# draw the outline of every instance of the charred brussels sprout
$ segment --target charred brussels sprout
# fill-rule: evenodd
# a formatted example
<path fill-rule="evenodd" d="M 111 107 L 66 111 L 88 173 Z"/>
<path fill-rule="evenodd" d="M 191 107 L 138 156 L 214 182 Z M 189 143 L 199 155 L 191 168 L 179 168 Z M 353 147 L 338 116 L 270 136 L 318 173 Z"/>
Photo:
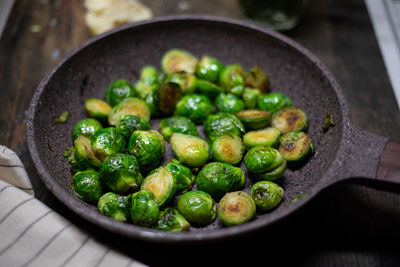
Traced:
<path fill-rule="evenodd" d="M 96 131 L 103 128 L 101 124 L 98 120 L 91 118 L 85 118 L 76 123 L 72 131 L 72 136 L 74 141 L 80 134 L 84 136 L 89 137 L 93 136 Z"/>
<path fill-rule="evenodd" d="M 284 190 L 279 186 L 273 182 L 269 181 L 261 181 L 254 184 L 251 189 L 251 196 L 259 210 L 264 211 L 270 210 L 276 207 L 280 203 L 282 199 L 284 194 Z"/>
<path fill-rule="evenodd" d="M 115 220 L 123 222 L 127 221 L 129 217 L 129 206 L 130 196 L 122 196 L 112 192 L 108 192 L 100 197 L 97 206 L 99 211 L 104 215 L 110 217 Z"/>
<path fill-rule="evenodd" d="M 208 193 L 201 191 L 194 190 L 185 193 L 180 197 L 177 203 L 177 208 L 180 212 L 190 223 L 202 225 L 208 224 L 214 221 L 216 217 L 216 203 Z"/>
<path fill-rule="evenodd" d="M 161 63 L 162 69 L 165 73 L 170 74 L 178 72 L 194 73 L 195 72 L 198 61 L 198 59 L 193 55 L 187 51 L 180 49 L 172 49 L 168 51 L 167 51 L 162 58 Z"/>
<path fill-rule="evenodd" d="M 245 223 L 249 221 L 255 217 L 256 209 L 256 205 L 253 199 L 248 195 L 245 192 L 238 191 L 232 192 L 226 194 L 220 201 L 218 207 L 218 216 L 222 223 L 226 226 L 232 226 L 239 225 Z"/>
<path fill-rule="evenodd" d="M 200 93 L 205 95 L 211 99 L 215 99 L 219 94 L 224 92 L 224 89 L 213 83 L 209 81 L 205 80 L 198 79 L 196 83 L 196 86 L 198 90 Z"/>
<path fill-rule="evenodd" d="M 313 153 L 314 150 L 311 138 L 303 132 L 291 132 L 284 134 L 281 138 L 281 144 L 279 147 L 279 151 L 284 159 L 290 162 L 298 162 L 304 159 L 308 156 Z"/>
<path fill-rule="evenodd" d="M 152 89 L 153 85 L 157 84 L 159 75 L 157 70 L 152 66 L 148 65 L 147 65 L 142 68 L 139 79 L 136 84 L 136 91 L 137 91 L 140 98 L 144 99 L 147 95 L 152 93 Z"/>
<path fill-rule="evenodd" d="M 281 165 L 284 160 L 278 150 L 268 146 L 256 146 L 249 150 L 245 156 L 244 161 L 245 165 L 250 172 L 253 173 L 259 174 L 271 171 L 275 169 Z"/>
<path fill-rule="evenodd" d="M 234 165 L 239 164 L 245 152 L 245 148 L 241 138 L 237 136 L 231 135 L 221 135 L 215 139 L 212 145 L 211 151 L 213 156 L 216 161 L 228 163 Z"/>
<path fill-rule="evenodd" d="M 157 108 L 161 113 L 162 114 L 168 116 L 173 114 L 175 110 L 176 104 L 180 99 L 182 94 L 181 91 L 180 87 L 177 83 L 167 82 L 169 83 L 164 83 L 154 88 L 153 93 L 154 102 Z"/>
<path fill-rule="evenodd" d="M 219 94 L 215 101 L 217 107 L 220 111 L 229 113 L 234 114 L 244 109 L 245 107 L 243 100 L 236 96 L 237 95 L 229 94 L 222 93 L 220 94 Z"/>
<path fill-rule="evenodd" d="M 142 190 L 132 195 L 132 204 L 130 209 L 130 213 L 133 224 L 144 226 L 148 227 L 153 225 L 157 222 L 159 213 L 159 207 L 156 201 L 152 192 L 146 190 Z"/>
<path fill-rule="evenodd" d="M 236 113 L 236 117 L 242 122 L 246 129 L 253 130 L 262 128 L 266 126 L 270 123 L 271 117 L 270 113 L 268 111 L 256 110 L 244 110 Z"/>
<path fill-rule="evenodd" d="M 187 231 L 190 229 L 190 225 L 188 221 L 179 213 L 179 211 L 174 208 L 169 207 L 164 210 L 160 212 L 158 220 L 155 226 L 155 229 L 160 230 L 175 232 Z"/>
<path fill-rule="evenodd" d="M 236 94 L 234 95 L 240 96 L 243 94 L 245 86 L 244 87 L 243 71 L 242 67 L 240 65 L 236 64 L 230 64 L 232 65 L 227 65 L 221 72 L 219 78 L 219 82 L 222 87 L 229 93 Z"/>
<path fill-rule="evenodd" d="M 117 130 L 127 139 L 129 139 L 133 132 L 137 130 L 151 130 L 151 126 L 149 122 L 137 116 L 133 115 L 122 115 L 116 127 Z"/>
<path fill-rule="evenodd" d="M 175 178 L 177 187 L 176 188 L 176 194 L 181 194 L 192 189 L 192 187 L 195 181 L 195 177 L 192 172 L 189 168 L 179 163 L 176 159 L 172 159 L 169 163 L 164 166 L 165 168 L 171 172 L 174 177 Z"/>
<path fill-rule="evenodd" d="M 138 116 L 145 120 L 149 121 L 150 120 L 151 112 L 145 101 L 142 100 L 138 98 L 126 98 L 113 107 L 108 116 L 108 121 L 110 125 L 114 126 L 118 125 L 119 120 L 122 115 L 133 115 Z"/>
<path fill-rule="evenodd" d="M 245 177 L 243 171 L 239 168 L 226 163 L 218 162 L 214 162 L 206 165 L 202 168 L 197 177 L 197 183 L 198 189 L 208 193 L 213 197 L 217 199 L 221 198 L 225 193 L 241 189 L 245 183 Z"/>
<path fill-rule="evenodd" d="M 216 59 L 212 57 L 208 56 L 203 56 L 197 66 L 196 74 L 199 78 L 207 80 L 212 82 L 216 82 L 218 80 L 220 72 L 222 71 L 223 67 L 222 63 Z"/>
<path fill-rule="evenodd" d="M 270 146 L 275 147 L 279 144 L 280 136 L 280 131 L 276 128 L 270 127 L 269 127 L 255 131 L 250 131 L 246 133 L 243 137 L 243 141 L 245 146 L 247 149 L 251 149 L 253 147 L 261 145 L 264 146 Z"/>
<path fill-rule="evenodd" d="M 256 88 L 261 92 L 263 93 L 267 91 L 268 90 L 269 82 L 268 76 L 265 74 L 259 66 L 256 66 L 249 70 L 244 74 L 244 84 L 249 87 Z"/>
<path fill-rule="evenodd" d="M 271 120 L 271 126 L 276 128 L 280 130 L 281 134 L 284 134 L 290 132 L 298 132 L 306 130 L 308 123 L 306 114 L 298 108 L 294 107 L 286 107 L 274 114 Z"/>
<path fill-rule="evenodd" d="M 210 100 L 206 96 L 197 94 L 191 94 L 183 96 L 177 104 L 175 114 L 186 117 L 192 120 L 194 123 L 199 124 L 203 123 L 207 116 L 211 114 L 213 106 Z"/>
<path fill-rule="evenodd" d="M 257 107 L 258 101 L 258 97 L 261 96 L 261 92 L 257 89 L 249 88 L 248 87 L 244 89 L 244 92 L 242 96 L 244 102 L 247 109 L 253 109 Z"/>
<path fill-rule="evenodd" d="M 91 141 L 91 146 L 95 156 L 102 162 L 108 155 L 119 152 L 125 152 L 125 147 L 126 143 L 125 139 L 116 129 L 112 127 L 107 127 L 109 128 L 104 128 L 99 130 L 92 136 Z"/>
<path fill-rule="evenodd" d="M 143 172 L 148 172 L 152 170 L 158 166 L 164 154 L 164 141 L 162 135 L 160 139 L 160 137 L 156 131 L 150 131 L 136 130 L 131 136 L 129 140 L 128 147 L 128 152 L 136 157 L 139 163 L 140 169 Z"/>
<path fill-rule="evenodd" d="M 177 158 L 179 162 L 191 168 L 197 168 L 203 166 L 208 160 L 210 156 L 210 148 L 208 142 L 200 137 L 194 136 L 179 133 L 175 133 L 170 137 L 170 142 L 173 152 Z"/>
<path fill-rule="evenodd" d="M 111 107 L 109 104 L 102 100 L 94 98 L 88 98 L 85 103 L 85 109 L 89 117 L 95 118 L 104 121 L 106 121 L 108 117 L 109 112 L 111 111 Z"/>
<path fill-rule="evenodd" d="M 195 92 L 196 88 L 196 83 L 197 79 L 195 75 L 194 74 L 180 73 L 174 73 L 169 75 L 165 78 L 164 82 L 170 82 L 175 83 L 179 85 L 182 91 L 182 94 L 191 94 Z"/>
<path fill-rule="evenodd" d="M 185 117 L 181 116 L 175 116 L 161 120 L 159 127 L 159 130 L 164 137 L 168 142 L 170 138 L 173 133 L 181 133 L 189 135 L 198 136 L 198 132 L 195 124 L 189 119 Z"/>
<path fill-rule="evenodd" d="M 90 138 L 89 138 L 85 136 L 81 135 L 76 138 L 74 142 L 75 147 L 75 157 L 76 163 L 72 166 L 72 170 L 73 172 L 90 168 L 96 168 L 100 167 L 101 163 L 100 159 L 98 159 L 93 151 Z"/>
<path fill-rule="evenodd" d="M 274 92 L 274 93 L 265 94 L 258 97 L 258 106 L 261 110 L 265 110 L 270 112 L 272 114 L 280 110 L 285 107 L 288 107 L 292 105 L 292 103 L 291 99 L 278 92 Z"/>
<path fill-rule="evenodd" d="M 113 191 L 122 194 L 132 192 L 137 190 L 141 184 L 143 178 L 139 171 L 139 165 L 137 160 L 134 156 L 120 153 L 115 153 L 108 156 L 104 161 L 100 168 L 100 172 L 102 179 L 107 186 Z"/>
<path fill-rule="evenodd" d="M 75 174 L 72 179 L 72 186 L 73 190 L 77 196 L 87 202 L 96 203 L 102 194 L 103 188 L 99 173 L 94 170 L 84 170 L 86 171 L 81 171 Z"/>
<path fill-rule="evenodd" d="M 217 137 L 226 134 L 241 136 L 245 133 L 245 129 L 243 124 L 241 122 L 235 115 L 227 113 L 219 112 L 220 113 L 213 114 L 207 117 L 206 121 L 204 123 L 204 131 L 206 135 L 211 142 L 214 142 Z"/>
<path fill-rule="evenodd" d="M 161 207 L 166 204 L 171 200 L 174 195 L 176 191 L 176 182 L 174 177 L 170 171 L 163 167 L 158 167 L 160 168 L 155 169 L 151 172 L 149 174 L 143 181 L 141 188 L 141 190 L 146 190 L 152 192 L 157 203 Z"/>
<path fill-rule="evenodd" d="M 105 93 L 105 98 L 108 103 L 112 106 L 114 106 L 123 100 L 123 99 L 135 97 L 137 93 L 135 89 L 131 83 L 124 79 L 118 79 L 110 84 L 107 89 Z"/>

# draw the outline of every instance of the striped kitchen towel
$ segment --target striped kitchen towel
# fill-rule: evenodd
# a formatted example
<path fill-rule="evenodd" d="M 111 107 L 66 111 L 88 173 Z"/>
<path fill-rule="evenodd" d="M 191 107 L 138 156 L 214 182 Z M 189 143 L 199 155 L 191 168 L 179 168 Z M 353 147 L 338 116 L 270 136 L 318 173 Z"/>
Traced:
<path fill-rule="evenodd" d="M 0 145 L 0 262 L 0 266 L 94 266 L 144 266 L 144 265 L 99 242 L 83 230 L 75 226 L 34 197 L 31 184 L 25 169 L 19 158 L 12 150 Z"/>

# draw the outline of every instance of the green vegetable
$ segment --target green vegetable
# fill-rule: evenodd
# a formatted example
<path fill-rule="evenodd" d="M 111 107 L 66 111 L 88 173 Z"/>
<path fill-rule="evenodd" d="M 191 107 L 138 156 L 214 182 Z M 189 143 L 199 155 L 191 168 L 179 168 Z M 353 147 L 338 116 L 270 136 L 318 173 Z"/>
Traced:
<path fill-rule="evenodd" d="M 290 162 L 298 162 L 304 159 L 308 156 L 313 153 L 314 149 L 311 138 L 307 134 L 303 132 L 290 132 L 285 134 L 281 138 L 281 144 L 279 147 L 279 151 L 284 159 Z"/>
<path fill-rule="evenodd" d="M 254 131 L 250 131 L 246 133 L 243 137 L 243 141 L 245 146 L 247 149 L 251 149 L 253 147 L 261 145 L 264 146 L 268 146 L 277 147 L 279 143 L 280 137 L 280 131 L 276 128 L 270 127 Z"/>
<path fill-rule="evenodd" d="M 99 211 L 104 215 L 110 217 L 115 220 L 123 222 L 127 221 L 129 217 L 129 208 L 128 208 L 130 200 L 130 196 L 122 196 L 112 192 L 108 192 L 100 197 L 97 206 Z"/>
<path fill-rule="evenodd" d="M 245 128 L 251 130 L 260 129 L 268 125 L 271 119 L 271 114 L 267 111 L 257 110 L 253 109 L 251 110 L 244 110 L 240 111 L 235 114 L 243 124 Z"/>
<path fill-rule="evenodd" d="M 103 121 L 107 121 L 108 115 L 111 110 L 111 106 L 106 102 L 102 100 L 94 98 L 87 98 L 85 102 L 85 109 L 89 117 L 95 118 Z"/>
<path fill-rule="evenodd" d="M 154 96 L 152 92 L 158 88 L 160 86 L 158 85 L 154 85 L 151 90 L 151 93 L 147 95 L 145 99 L 145 103 L 146 103 L 149 109 L 151 114 L 151 118 L 158 118 L 162 116 L 162 114 L 160 110 L 158 108 L 155 102 Z"/>
<path fill-rule="evenodd" d="M 157 84 L 159 75 L 157 70 L 153 66 L 147 65 L 142 68 L 139 79 L 136 84 L 136 91 L 137 91 L 140 98 L 144 99 L 147 95 L 152 93 L 152 89 L 153 85 Z"/>
<path fill-rule="evenodd" d="M 279 186 L 273 182 L 269 181 L 261 181 L 254 184 L 251 189 L 251 196 L 259 210 L 264 211 L 270 210 L 276 207 L 280 203 L 282 199 L 284 194 L 284 190 Z"/>
<path fill-rule="evenodd" d="M 153 94 L 154 102 L 160 112 L 164 115 L 168 116 L 173 114 L 175 110 L 176 104 L 180 99 L 182 94 L 181 91 L 180 87 L 177 83 L 167 82 L 169 83 L 164 83 L 158 86 L 153 90 Z"/>
<path fill-rule="evenodd" d="M 323 128 L 322 128 L 324 133 L 325 132 L 329 130 L 329 128 L 335 126 L 335 124 L 334 124 L 332 115 L 328 112 L 327 111 L 326 116 L 324 122 Z"/>
<path fill-rule="evenodd" d="M 220 94 L 219 94 L 215 101 L 217 107 L 221 112 L 225 112 L 233 114 L 243 110 L 245 107 L 244 101 L 235 95 L 233 94 L 228 94 L 222 93 Z"/>
<path fill-rule="evenodd" d="M 225 193 L 243 188 L 245 181 L 245 177 L 243 172 L 241 168 L 233 166 L 227 163 L 217 162 L 213 162 L 204 166 L 198 174 L 197 179 L 197 183 L 198 189 L 208 193 L 213 197 L 217 199 L 221 198 Z"/>
<path fill-rule="evenodd" d="M 119 120 L 122 115 L 135 115 L 140 117 L 145 120 L 150 121 L 151 111 L 147 105 L 146 102 L 138 98 L 126 98 L 113 107 L 108 116 L 108 120 L 109 124 L 114 126 L 118 125 Z"/>
<path fill-rule="evenodd" d="M 104 161 L 100 168 L 100 172 L 103 182 L 113 191 L 122 194 L 133 192 L 137 190 L 141 184 L 143 179 L 141 174 L 139 171 L 139 165 L 137 160 L 134 156 L 120 153 L 115 153 L 108 156 Z"/>
<path fill-rule="evenodd" d="M 268 172 L 273 170 L 281 165 L 283 161 L 281 154 L 275 149 L 271 147 L 267 146 L 255 146 L 248 151 L 244 158 L 244 163 L 248 170 L 252 173 L 258 174 Z"/>
<path fill-rule="evenodd" d="M 170 74 L 178 72 L 194 73 L 198 62 L 197 58 L 187 51 L 180 49 L 172 49 L 168 51 L 167 51 L 162 58 L 161 63 L 162 70 L 167 74 Z"/>
<path fill-rule="evenodd" d="M 270 181 L 274 181 L 276 180 L 283 175 L 287 165 L 287 161 L 285 160 L 283 160 L 281 164 L 276 168 L 271 171 L 270 171 L 263 173 L 256 174 L 252 173 L 252 177 L 256 179 L 257 180 Z"/>
<path fill-rule="evenodd" d="M 129 139 L 133 132 L 137 130 L 151 130 L 151 126 L 149 122 L 137 116 L 133 115 L 122 115 L 116 127 L 117 130 L 127 139 Z"/>
<path fill-rule="evenodd" d="M 211 99 L 215 99 L 219 94 L 224 92 L 224 89 L 217 85 L 209 81 L 205 80 L 197 79 L 196 84 L 196 86 L 198 90 L 200 93 L 205 95 Z"/>
<path fill-rule="evenodd" d="M 177 203 L 177 208 L 180 212 L 190 223 L 202 225 L 208 224 L 214 221 L 216 217 L 216 203 L 208 193 L 196 190 L 195 190 L 184 193 L 180 198 Z"/>
<path fill-rule="evenodd" d="M 166 204 L 171 200 L 174 195 L 176 191 L 176 182 L 174 177 L 171 172 L 167 169 L 163 167 L 158 167 L 160 168 L 155 169 L 151 172 L 149 174 L 144 180 L 141 187 L 141 190 L 147 190 L 153 193 L 157 204 L 161 207 Z"/>
<path fill-rule="evenodd" d="M 72 181 L 72 188 L 76 195 L 83 200 L 88 202 L 97 203 L 97 202 L 101 195 L 103 190 L 103 186 L 98 172 L 90 169 L 88 170 L 78 172 L 73 176 Z"/>
<path fill-rule="evenodd" d="M 116 129 L 112 127 L 100 129 L 91 137 L 91 146 L 94 154 L 101 162 L 109 155 L 119 152 L 125 152 L 125 147 L 126 143 L 125 139 Z"/>
<path fill-rule="evenodd" d="M 130 209 L 130 213 L 133 224 L 149 227 L 153 225 L 158 221 L 159 211 L 159 207 L 156 201 L 152 192 L 146 190 L 142 190 L 132 195 L 132 204 Z"/>
<path fill-rule="evenodd" d="M 223 67 L 222 63 L 216 59 L 212 57 L 208 56 L 203 56 L 197 66 L 196 73 L 197 77 L 201 79 L 207 80 L 211 82 L 215 82 L 218 80 L 220 72 L 222 71 Z"/>
<path fill-rule="evenodd" d="M 204 123 L 204 131 L 209 140 L 212 142 L 219 136 L 226 134 L 241 136 L 245 133 L 245 129 L 243 124 L 241 122 L 235 115 L 222 112 L 218 112 L 220 113 L 213 114 L 207 117 L 206 121 Z"/>
<path fill-rule="evenodd" d="M 243 70 L 241 66 L 237 64 L 230 64 L 232 65 L 227 65 L 221 72 L 219 77 L 219 81 L 220 85 L 224 88 L 226 92 L 234 94 L 238 96 L 242 95 L 244 91 L 244 87 Z"/>
<path fill-rule="evenodd" d="M 197 94 L 188 94 L 181 98 L 179 102 L 177 103 L 175 112 L 177 116 L 178 115 L 186 117 L 192 120 L 194 123 L 199 124 L 203 123 L 207 116 L 211 114 L 213 106 L 210 100 L 206 96 Z"/>
<path fill-rule="evenodd" d="M 259 66 L 256 66 L 251 69 L 244 74 L 244 85 L 252 88 L 256 88 L 262 93 L 266 92 L 268 90 L 269 82 L 268 76 L 265 74 Z"/>
<path fill-rule="evenodd" d="M 160 212 L 158 221 L 154 229 L 161 230 L 175 232 L 187 231 L 190 229 L 190 225 L 188 221 L 179 213 L 179 211 L 174 208 L 170 207 L 169 207 L 164 210 Z"/>
<path fill-rule="evenodd" d="M 59 123 L 65 123 L 67 120 L 69 116 L 69 112 L 68 111 L 64 111 L 60 116 L 60 117 L 56 119 L 56 122 Z"/>
<path fill-rule="evenodd" d="M 169 163 L 164 166 L 164 168 L 165 168 L 171 172 L 174 177 L 176 181 L 177 186 L 176 189 L 176 194 L 181 194 L 192 189 L 192 187 L 195 181 L 195 177 L 192 172 L 189 168 L 179 163 L 176 159 L 172 159 Z"/>
<path fill-rule="evenodd" d="M 228 163 L 234 165 L 239 164 L 245 152 L 245 148 L 241 138 L 237 136 L 231 135 L 222 135 L 218 137 L 213 141 L 211 150 L 213 157 L 217 161 Z"/>
<path fill-rule="evenodd" d="M 87 137 L 89 137 L 93 136 L 96 131 L 103 128 L 101 124 L 98 120 L 91 118 L 86 118 L 77 122 L 74 127 L 72 131 L 72 137 L 74 141 L 79 135 L 83 135 Z"/>
<path fill-rule="evenodd" d="M 290 132 L 298 132 L 306 130 L 308 123 L 306 114 L 298 108 L 294 107 L 287 107 L 282 109 L 274 114 L 271 120 L 271 126 L 276 128 L 280 130 L 281 134 L 284 134 Z"/>
<path fill-rule="evenodd" d="M 131 98 L 136 96 L 137 94 L 136 90 L 135 89 L 131 83 L 124 79 L 118 79 L 110 84 L 107 89 L 105 93 L 105 98 L 108 103 L 112 106 L 114 106 L 119 103 L 123 100 L 127 98 Z"/>
<path fill-rule="evenodd" d="M 256 205 L 251 197 L 245 193 L 240 191 L 232 192 L 226 194 L 220 201 L 218 207 L 218 216 L 221 222 L 226 226 L 232 226 L 239 225 L 245 223 L 249 221 L 255 217 L 256 209 Z"/>
<path fill-rule="evenodd" d="M 180 133 L 173 133 L 170 139 L 170 143 L 173 151 L 179 162 L 191 168 L 195 168 L 203 166 L 208 160 L 210 156 L 210 148 L 208 142 L 200 137 L 182 134 Z"/>
<path fill-rule="evenodd" d="M 164 137 L 168 142 L 170 138 L 173 133 L 181 133 L 189 135 L 198 136 L 198 132 L 195 124 L 189 119 L 185 117 L 181 116 L 174 116 L 172 117 L 163 119 L 160 123 L 159 128 L 159 130 Z"/>
<path fill-rule="evenodd" d="M 93 151 L 90 138 L 87 137 L 83 135 L 80 135 L 75 139 L 74 144 L 75 150 L 75 157 L 76 163 L 72 166 L 72 170 L 73 172 L 83 170 L 90 168 L 97 169 L 101 164 L 101 160 L 96 157 L 94 152 Z"/>
<path fill-rule="evenodd" d="M 174 73 L 169 75 L 165 78 L 164 82 L 170 82 L 175 83 L 179 85 L 183 94 L 192 94 L 195 92 L 197 79 L 195 75 L 193 74 L 184 73 L 180 72 L 182 73 Z"/>
<path fill-rule="evenodd" d="M 257 89 L 246 87 L 242 96 L 244 102 L 247 109 L 255 109 L 257 106 L 258 101 L 258 97 L 261 96 L 261 92 Z"/>
<path fill-rule="evenodd" d="M 64 156 L 69 163 L 72 164 L 76 163 L 75 150 L 76 149 L 72 146 L 67 148 L 64 150 Z"/>
<path fill-rule="evenodd" d="M 274 93 L 265 94 L 258 97 L 258 105 L 259 109 L 263 110 L 268 111 L 272 114 L 282 109 L 282 108 L 292 106 L 292 102 L 291 99 L 278 92 L 274 92 Z"/>

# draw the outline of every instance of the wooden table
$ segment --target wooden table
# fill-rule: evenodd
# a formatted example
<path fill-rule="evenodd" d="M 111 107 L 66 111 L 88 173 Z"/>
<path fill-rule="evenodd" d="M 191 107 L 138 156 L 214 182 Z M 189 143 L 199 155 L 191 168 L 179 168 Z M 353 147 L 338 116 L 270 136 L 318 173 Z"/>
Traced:
<path fill-rule="evenodd" d="M 301 266 L 357 266 L 400 265 L 400 257 L 397 246 L 400 235 L 400 197 L 396 194 L 377 190 L 358 185 L 343 184 L 332 187 L 312 201 L 308 206 L 278 225 L 270 227 L 255 235 L 223 243 L 188 246 L 169 246 L 149 244 L 114 236 L 84 221 L 62 205 L 42 183 L 31 160 L 27 147 L 25 118 L 30 101 L 36 87 L 44 75 L 65 55 L 84 41 L 91 37 L 84 23 L 84 9 L 80 0 L 69 1 L 17 0 L 0 43 L 0 143 L 14 150 L 20 156 L 28 171 L 37 197 L 46 204 L 91 233 L 100 240 L 147 264 L 156 265 L 182 263 L 216 262 L 221 263 L 294 263 Z M 380 53 L 366 8 L 362 0 L 311 0 L 304 18 L 298 28 L 286 34 L 306 47 L 326 64 L 341 85 L 350 110 L 353 123 L 362 129 L 400 141 L 400 114 Z M 198 13 L 244 19 L 237 2 L 232 0 L 186 1 L 162 1 L 153 0 L 145 2 L 154 10 L 155 16 L 171 14 Z"/>

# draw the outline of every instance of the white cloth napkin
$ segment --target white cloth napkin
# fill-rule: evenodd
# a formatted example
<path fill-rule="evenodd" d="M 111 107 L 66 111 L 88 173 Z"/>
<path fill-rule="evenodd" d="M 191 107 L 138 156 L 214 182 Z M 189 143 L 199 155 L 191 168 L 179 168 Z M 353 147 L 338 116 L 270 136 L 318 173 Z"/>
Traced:
<path fill-rule="evenodd" d="M 16 153 L 6 147 L 0 145 L 0 266 L 75 266 L 145 266 L 140 263 L 99 242 L 83 230 L 75 226 L 69 221 L 58 214 L 34 197 L 34 193 L 29 178 L 23 165 Z"/>

